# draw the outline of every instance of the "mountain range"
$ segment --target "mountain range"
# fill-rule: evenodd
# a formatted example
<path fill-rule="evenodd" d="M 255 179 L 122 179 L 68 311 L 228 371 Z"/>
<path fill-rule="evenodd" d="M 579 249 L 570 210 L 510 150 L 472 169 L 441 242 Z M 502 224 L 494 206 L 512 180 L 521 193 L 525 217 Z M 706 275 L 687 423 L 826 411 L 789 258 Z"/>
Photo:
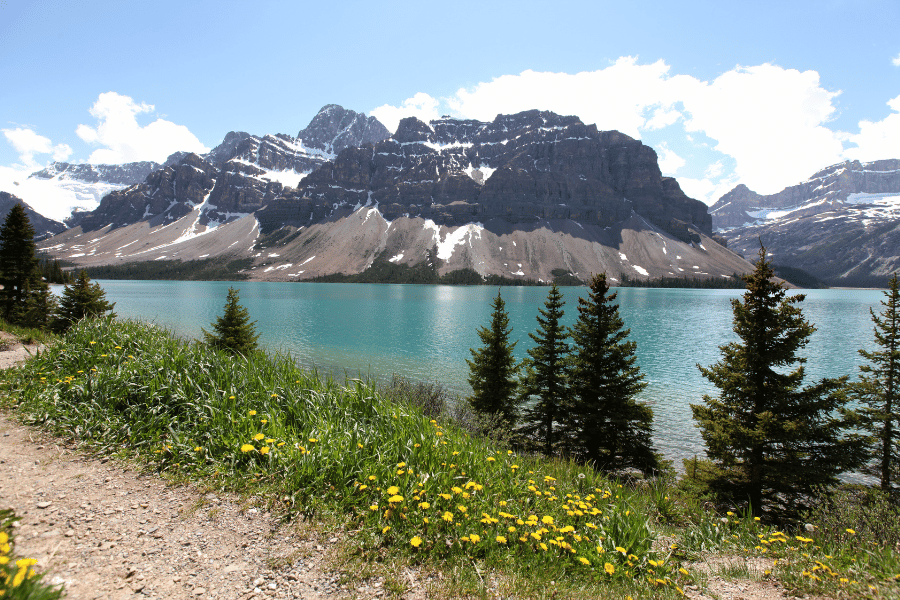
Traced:
<path fill-rule="evenodd" d="M 328 104 L 295 136 L 284 134 L 259 136 L 234 131 L 206 155 L 175 153 L 161 165 L 123 164 L 115 174 L 122 183 L 144 175 L 141 180 L 105 195 L 94 211 L 74 213 L 65 231 L 41 243 L 40 248 L 77 266 L 141 264 L 142 272 L 175 261 L 212 261 L 241 267 L 237 276 L 260 280 L 293 280 L 387 269 L 429 269 L 440 276 L 457 271 L 548 282 L 563 273 L 581 279 L 598 272 L 641 278 L 678 277 L 728 277 L 752 268 L 712 233 L 712 221 L 705 205 L 684 195 L 674 178 L 662 177 L 654 150 L 618 131 L 600 131 L 574 117 L 535 110 L 499 116 L 489 122 L 444 118 L 425 123 L 414 118 L 403 119 L 393 135 L 373 117 Z M 57 164 L 39 176 L 104 177 L 101 167 Z"/>
<path fill-rule="evenodd" d="M 750 257 L 764 244 L 774 263 L 801 269 L 833 286 L 863 287 L 884 286 L 890 275 L 900 269 L 900 160 L 892 159 L 864 163 L 849 161 L 830 166 L 814 174 L 807 180 L 771 195 L 759 195 L 741 184 L 721 197 L 710 209 L 715 228 L 727 239 L 729 247 Z"/>

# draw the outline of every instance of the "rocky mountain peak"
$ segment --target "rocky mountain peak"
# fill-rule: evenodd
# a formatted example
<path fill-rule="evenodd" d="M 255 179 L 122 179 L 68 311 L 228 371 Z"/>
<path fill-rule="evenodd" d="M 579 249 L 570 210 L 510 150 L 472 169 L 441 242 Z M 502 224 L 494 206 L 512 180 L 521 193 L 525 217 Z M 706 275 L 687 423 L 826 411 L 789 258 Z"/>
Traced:
<path fill-rule="evenodd" d="M 323 151 L 330 154 L 337 155 L 346 147 L 356 147 L 368 144 L 372 144 L 390 137 L 390 132 L 374 117 L 368 117 L 363 113 L 358 113 L 335 104 L 330 104 L 322 107 L 306 128 L 298 131 L 297 140 L 307 147 Z"/>
<path fill-rule="evenodd" d="M 396 133 L 391 137 L 396 141 L 401 143 L 420 142 L 431 141 L 434 131 L 429 125 L 421 121 L 415 117 L 406 117 L 400 121 Z"/>
<path fill-rule="evenodd" d="M 39 240 L 53 236 L 65 230 L 66 226 L 62 223 L 47 218 L 39 214 L 24 201 L 11 193 L 0 191 L 0 223 L 6 220 L 6 216 L 13 207 L 17 203 L 22 205 L 29 220 L 35 231 L 35 240 Z"/>

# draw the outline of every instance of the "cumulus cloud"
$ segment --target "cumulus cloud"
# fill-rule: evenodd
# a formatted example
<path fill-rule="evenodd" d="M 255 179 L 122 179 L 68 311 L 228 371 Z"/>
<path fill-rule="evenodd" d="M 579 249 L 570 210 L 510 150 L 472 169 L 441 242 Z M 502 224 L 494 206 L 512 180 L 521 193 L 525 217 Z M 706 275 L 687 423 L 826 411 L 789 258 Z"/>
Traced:
<path fill-rule="evenodd" d="M 370 114 L 375 117 L 391 132 L 395 132 L 399 123 L 402 118 L 413 116 L 426 123 L 439 117 L 438 107 L 440 102 L 426 93 L 420 92 L 414 96 L 405 100 L 399 107 L 386 104 L 371 110 Z"/>
<path fill-rule="evenodd" d="M 898 56 L 893 58 L 892 60 L 892 64 L 895 66 L 896 66 L 900 67 L 900 54 L 898 54 Z"/>
<path fill-rule="evenodd" d="M 658 164 L 663 175 L 670 176 L 674 175 L 686 162 L 683 158 L 679 156 L 673 151 L 669 149 L 667 143 L 662 143 L 657 145 L 656 149 L 659 155 Z"/>
<path fill-rule="evenodd" d="M 859 123 L 860 133 L 848 136 L 848 140 L 857 146 L 848 149 L 845 154 L 849 158 L 864 161 L 870 161 L 889 158 L 900 158 L 900 95 L 886 102 L 894 112 L 882 120 L 875 122 L 864 120 Z"/>
<path fill-rule="evenodd" d="M 818 72 L 810 71 L 801 72 L 766 64 L 753 67 L 738 67 L 721 75 L 713 81 L 691 90 L 683 99 L 685 110 L 690 116 L 685 124 L 686 131 L 701 132 L 718 143 L 714 149 L 733 158 L 735 162 L 735 172 L 743 184 L 760 193 L 772 193 L 804 179 L 821 167 L 841 161 L 843 147 L 840 136 L 825 126 L 836 111 L 832 101 L 841 92 L 831 92 L 820 87 Z"/>
<path fill-rule="evenodd" d="M 209 150 L 185 127 L 160 118 L 144 126 L 139 125 L 137 118 L 141 113 L 151 113 L 154 109 L 153 104 L 137 103 L 130 97 L 113 92 L 101 93 L 89 112 L 97 121 L 96 126 L 79 125 L 76 130 L 77 135 L 87 143 L 101 147 L 93 151 L 87 162 L 98 164 L 116 164 L 139 161 L 151 161 L 162 162 L 174 151 L 185 151 L 201 153 Z"/>
<path fill-rule="evenodd" d="M 63 161 L 72 153 L 72 149 L 66 144 L 59 144 L 54 146 L 49 138 L 39 135 L 31 129 L 19 127 L 15 129 L 3 129 L 2 131 L 7 140 L 19 154 L 22 165 L 27 168 L 34 168 L 39 164 L 35 156 L 41 154 L 50 154 L 54 160 Z"/>

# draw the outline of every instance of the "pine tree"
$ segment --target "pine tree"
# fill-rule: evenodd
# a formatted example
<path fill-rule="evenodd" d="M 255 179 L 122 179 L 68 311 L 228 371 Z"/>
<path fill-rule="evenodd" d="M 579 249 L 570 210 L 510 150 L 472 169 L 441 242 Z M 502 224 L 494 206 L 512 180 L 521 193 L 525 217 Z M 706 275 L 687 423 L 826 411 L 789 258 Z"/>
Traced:
<path fill-rule="evenodd" d="M 257 348 L 257 341 L 259 337 L 255 329 L 255 321 L 251 322 L 248 310 L 239 303 L 239 292 L 235 288 L 229 287 L 223 315 L 217 318 L 212 324 L 213 334 L 203 329 L 204 341 L 210 346 L 237 354 L 247 355 Z"/>
<path fill-rule="evenodd" d="M 469 349 L 473 360 L 466 360 L 470 370 L 468 381 L 474 392 L 467 400 L 476 412 L 499 417 L 510 427 L 516 423 L 515 377 L 518 370 L 513 354 L 516 343 L 508 340 L 512 330 L 505 308 L 505 304 L 498 288 L 498 293 L 492 305 L 493 309 L 490 328 L 479 328 L 478 334 L 483 346 L 479 349 Z"/>
<path fill-rule="evenodd" d="M 3 287 L 0 298 L 4 318 L 9 322 L 18 323 L 24 318 L 27 295 L 26 290 L 39 289 L 40 276 L 38 268 L 39 261 L 35 253 L 34 230 L 22 204 L 17 202 L 8 213 L 0 231 L 0 283 Z"/>
<path fill-rule="evenodd" d="M 708 368 L 698 365 L 701 373 L 719 389 L 719 397 L 703 396 L 704 404 L 691 406 L 706 446 L 706 453 L 719 468 L 711 487 L 723 497 L 729 494 L 735 502 L 749 502 L 754 516 L 769 512 L 790 517 L 806 506 L 816 486 L 836 484 L 839 473 L 859 466 L 862 457 L 860 439 L 844 434 L 850 422 L 842 410 L 846 400 L 844 390 L 846 379 L 824 379 L 803 389 L 805 359 L 797 356 L 815 329 L 803 316 L 799 305 L 805 295 L 788 296 L 781 284 L 773 281 L 774 273 L 762 247 L 755 270 L 744 278 L 748 288 L 741 299 L 733 300 L 733 330 L 740 340 L 720 347 L 723 359 Z"/>
<path fill-rule="evenodd" d="M 537 345 L 527 351 L 528 357 L 523 363 L 525 373 L 520 382 L 520 404 L 534 401 L 524 409 L 523 418 L 525 425 L 522 430 L 525 435 L 536 442 L 546 456 L 550 456 L 558 442 L 554 434 L 554 426 L 561 418 L 562 407 L 567 404 L 569 379 L 568 342 L 568 333 L 560 321 L 564 314 L 562 296 L 557 285 L 553 285 L 548 294 L 544 309 L 539 309 L 537 332 L 528 335 Z"/>
<path fill-rule="evenodd" d="M 58 308 L 58 303 L 55 296 L 50 291 L 49 286 L 42 280 L 34 291 L 29 288 L 22 318 L 23 326 L 44 330 L 48 330 L 52 327 L 56 312 Z"/>
<path fill-rule="evenodd" d="M 571 384 L 573 398 L 567 416 L 566 433 L 571 439 L 573 455 L 594 464 L 596 468 L 608 472 L 619 472 L 634 468 L 646 474 L 658 468 L 658 455 L 653 451 L 651 438 L 653 414 L 651 408 L 635 400 L 636 395 L 646 386 L 635 356 L 636 343 L 627 340 L 630 330 L 625 328 L 615 301 L 617 293 L 610 293 L 605 274 L 592 276 L 588 297 L 579 299 L 578 307 L 579 317 L 571 333 L 573 348 Z"/>
<path fill-rule="evenodd" d="M 91 282 L 86 272 L 82 270 L 74 283 L 65 287 L 60 301 L 56 319 L 53 324 L 54 331 L 65 332 L 76 323 L 82 319 L 102 316 L 113 309 L 114 303 L 107 302 L 105 298 L 105 292 L 99 284 Z M 109 316 L 115 317 L 114 313 Z"/>
<path fill-rule="evenodd" d="M 900 397 L 900 315 L 900 292 L 897 275 L 893 274 L 885 295 L 887 300 L 880 303 L 885 307 L 880 317 L 870 309 L 876 343 L 882 349 L 872 352 L 862 350 L 858 351 L 870 364 L 860 366 L 861 375 L 860 381 L 852 385 L 852 394 L 863 406 L 857 411 L 862 428 L 871 435 L 869 450 L 871 456 L 875 457 L 875 463 L 866 465 L 863 471 L 879 478 L 881 489 L 886 492 L 899 491 L 895 474 L 900 463 Z"/>

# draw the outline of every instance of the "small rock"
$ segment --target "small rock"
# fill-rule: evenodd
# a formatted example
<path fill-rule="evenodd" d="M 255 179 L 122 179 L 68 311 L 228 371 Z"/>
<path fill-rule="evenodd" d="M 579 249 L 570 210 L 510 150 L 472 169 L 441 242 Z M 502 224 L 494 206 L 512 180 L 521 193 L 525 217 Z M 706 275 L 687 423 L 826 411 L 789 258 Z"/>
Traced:
<path fill-rule="evenodd" d="M 38 502 L 35 506 L 40 509 L 45 509 L 49 507 L 52 503 L 49 501 L 41 501 L 43 502 Z"/>
<path fill-rule="evenodd" d="M 267 587 L 271 590 L 276 590 L 277 588 L 277 584 L 273 582 L 274 583 L 269 583 Z"/>
<path fill-rule="evenodd" d="M 206 593 L 206 589 L 202 587 L 201 587 L 194 589 L 193 594 L 196 596 L 201 596 L 205 594 Z"/>

